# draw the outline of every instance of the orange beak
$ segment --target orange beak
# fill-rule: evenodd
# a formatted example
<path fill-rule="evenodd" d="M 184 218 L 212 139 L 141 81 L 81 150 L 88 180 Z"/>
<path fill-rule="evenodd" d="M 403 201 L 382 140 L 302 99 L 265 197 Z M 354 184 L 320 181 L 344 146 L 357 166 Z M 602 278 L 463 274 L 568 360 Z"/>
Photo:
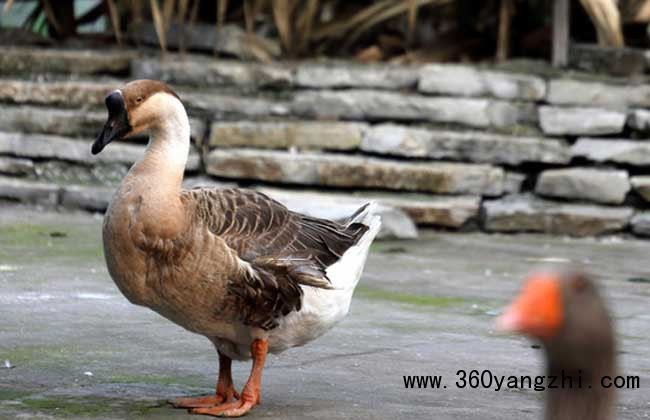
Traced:
<path fill-rule="evenodd" d="M 560 281 L 556 275 L 547 273 L 532 275 L 527 281 L 521 293 L 497 320 L 497 328 L 503 331 L 522 333 L 542 340 L 549 339 L 556 335 L 563 322 L 562 297 L 560 286 Z"/>

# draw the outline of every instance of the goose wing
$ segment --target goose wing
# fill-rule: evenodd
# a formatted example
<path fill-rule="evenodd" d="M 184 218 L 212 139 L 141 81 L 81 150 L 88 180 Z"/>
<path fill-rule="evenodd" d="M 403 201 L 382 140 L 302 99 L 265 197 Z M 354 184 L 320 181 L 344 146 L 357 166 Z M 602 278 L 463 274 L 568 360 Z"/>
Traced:
<path fill-rule="evenodd" d="M 237 304 L 243 321 L 248 324 L 265 329 L 271 329 L 278 325 L 278 319 L 294 310 L 300 310 L 302 297 L 301 285 L 323 288 L 330 288 L 330 283 L 325 270 L 340 259 L 347 249 L 355 244 L 368 228 L 360 223 L 342 223 L 310 217 L 290 211 L 282 204 L 261 193 L 240 189 L 212 189 L 199 188 L 183 192 L 185 199 L 193 202 L 197 218 L 214 234 L 221 238 L 237 257 L 241 275 L 233 276 L 229 281 L 228 292 Z"/>

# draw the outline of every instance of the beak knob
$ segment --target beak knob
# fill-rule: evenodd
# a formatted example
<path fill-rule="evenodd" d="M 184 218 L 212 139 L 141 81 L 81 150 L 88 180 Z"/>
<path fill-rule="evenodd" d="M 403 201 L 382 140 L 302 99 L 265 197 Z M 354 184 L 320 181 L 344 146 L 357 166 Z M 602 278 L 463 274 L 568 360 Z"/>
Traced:
<path fill-rule="evenodd" d="M 105 102 L 108 112 L 108 119 L 104 126 L 102 131 L 93 144 L 90 152 L 95 155 L 101 152 L 107 144 L 116 139 L 122 138 L 124 135 L 128 134 L 131 129 L 129 122 L 124 99 L 122 94 L 118 89 L 110 94 L 105 98 Z"/>

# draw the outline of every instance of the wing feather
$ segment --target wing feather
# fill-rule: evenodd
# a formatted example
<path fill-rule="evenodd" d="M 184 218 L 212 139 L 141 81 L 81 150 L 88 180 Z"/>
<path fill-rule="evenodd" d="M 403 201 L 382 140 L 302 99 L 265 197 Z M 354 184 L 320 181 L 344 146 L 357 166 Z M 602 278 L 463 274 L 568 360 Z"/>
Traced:
<path fill-rule="evenodd" d="M 300 310 L 303 293 L 301 285 L 326 289 L 332 288 L 325 269 L 340 259 L 347 249 L 354 245 L 367 230 L 365 225 L 358 223 L 342 224 L 327 220 L 310 217 L 293 212 L 280 203 L 261 193 L 242 189 L 218 189 L 198 188 L 183 192 L 183 199 L 194 208 L 197 221 L 205 226 L 215 235 L 220 237 L 239 259 L 241 269 L 238 275 L 230 279 L 227 292 L 237 301 L 243 322 L 264 329 L 271 329 L 278 325 L 278 319 L 295 310 Z"/>

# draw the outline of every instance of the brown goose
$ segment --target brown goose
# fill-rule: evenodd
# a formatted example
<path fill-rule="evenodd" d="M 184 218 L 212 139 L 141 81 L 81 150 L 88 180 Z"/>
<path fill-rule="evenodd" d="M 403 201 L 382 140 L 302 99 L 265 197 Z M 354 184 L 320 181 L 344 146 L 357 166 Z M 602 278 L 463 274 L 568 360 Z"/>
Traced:
<path fill-rule="evenodd" d="M 103 239 L 106 262 L 111 276 L 123 294 L 133 303 L 146 306 L 188 330 L 209 337 L 218 351 L 220 365 L 216 394 L 208 396 L 173 400 L 175 407 L 192 408 L 194 413 L 227 416 L 242 416 L 260 402 L 261 375 L 267 352 L 280 352 L 288 348 L 302 345 L 320 336 L 345 316 L 349 308 L 353 291 L 361 275 L 370 245 L 381 226 L 379 217 L 373 214 L 374 205 L 365 205 L 343 223 L 313 218 L 293 212 L 263 194 L 239 189 L 205 189 L 181 190 L 181 184 L 190 146 L 190 130 L 187 114 L 178 96 L 165 83 L 138 79 L 109 94 L 105 101 L 109 115 L 102 132 L 92 146 L 92 154 L 100 153 L 111 141 L 144 132 L 151 136 L 143 158 L 131 168 L 113 198 L 104 220 Z M 231 376 L 231 359 L 250 360 L 254 362 L 249 379 L 240 395 L 235 392 Z"/>
<path fill-rule="evenodd" d="M 498 320 L 501 329 L 525 334 L 541 342 L 546 352 L 546 375 L 557 377 L 555 384 L 559 388 L 548 388 L 546 400 L 545 415 L 546 420 L 609 420 L 615 418 L 615 393 L 613 388 L 604 388 L 600 381 L 604 376 L 615 377 L 615 344 L 612 324 L 607 310 L 594 282 L 583 273 L 575 272 L 543 272 L 531 276 L 527 281 L 522 292 Z M 570 377 L 573 388 L 569 388 L 569 380 L 565 379 L 565 388 L 561 387 L 563 377 Z"/>

